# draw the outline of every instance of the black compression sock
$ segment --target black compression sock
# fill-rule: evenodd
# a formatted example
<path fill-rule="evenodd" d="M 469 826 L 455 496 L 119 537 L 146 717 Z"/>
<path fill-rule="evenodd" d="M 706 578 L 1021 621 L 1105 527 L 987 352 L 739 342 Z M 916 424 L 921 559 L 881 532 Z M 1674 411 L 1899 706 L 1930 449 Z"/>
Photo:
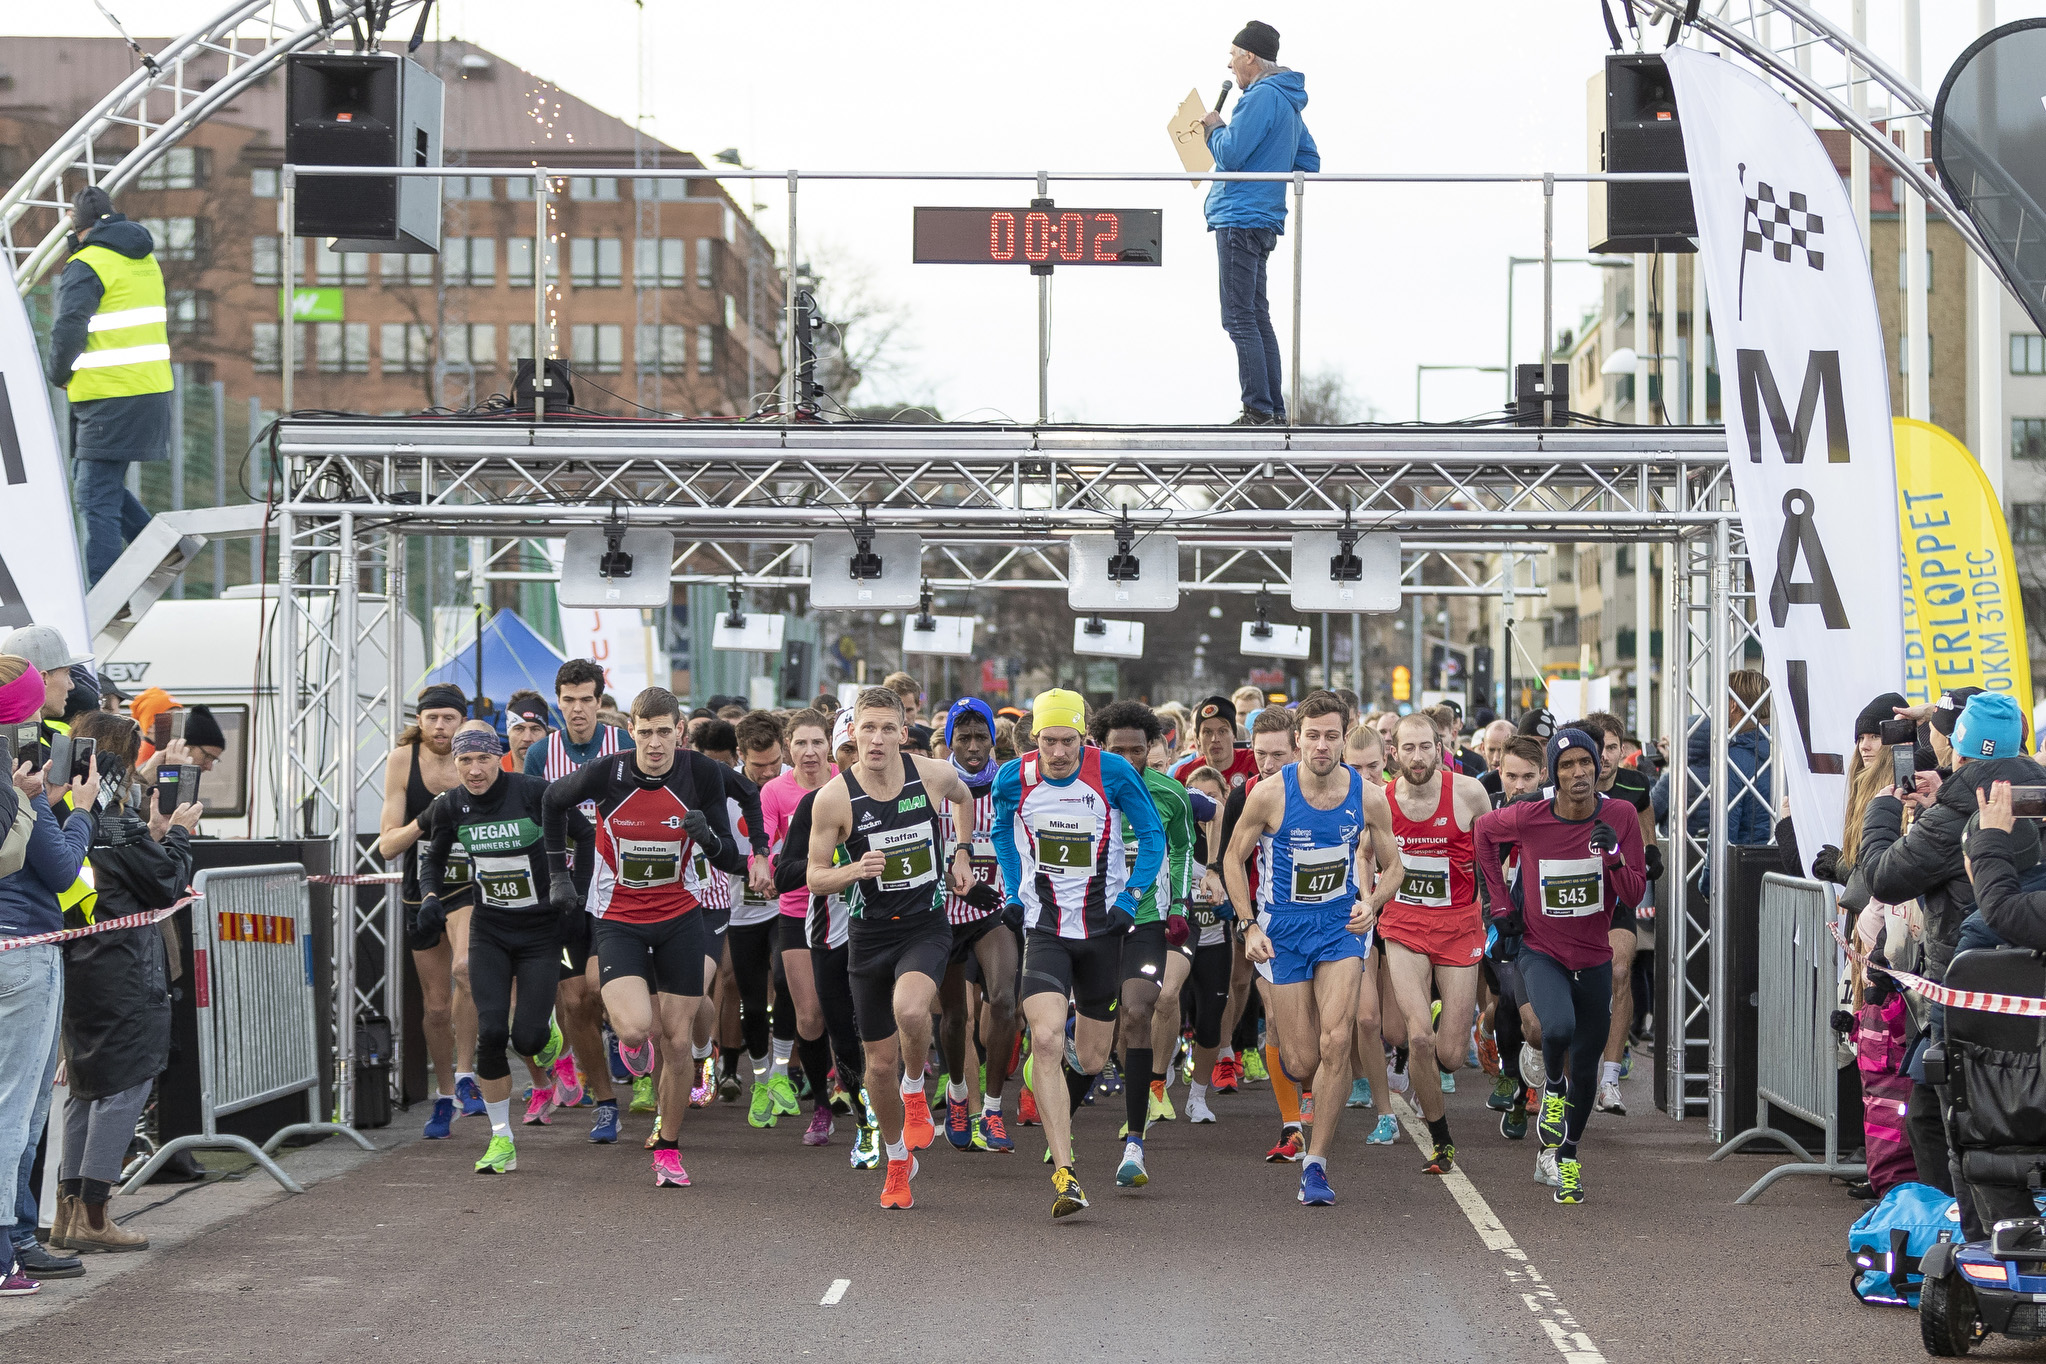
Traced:
<path fill-rule="evenodd" d="M 737 1078 L 742 1049 L 727 1049 L 720 1054 L 720 1068 L 722 1072 L 722 1078 Z"/>
<path fill-rule="evenodd" d="M 1432 1142 L 1439 1147 L 1453 1144 L 1448 1123 L 1445 1118 L 1427 1121 L 1427 1125 Z"/>
<path fill-rule="evenodd" d="M 827 1103 L 828 1088 L 827 1079 L 831 1064 L 831 1046 L 827 1035 L 814 1039 L 798 1039 L 796 1049 L 805 1075 L 809 1081 L 812 1099 L 817 1107 L 824 1107 Z"/>
<path fill-rule="evenodd" d="M 671 1140 L 657 1137 L 653 1149 L 657 1150 L 676 1150 L 679 1146 L 678 1140 Z"/>
<path fill-rule="evenodd" d="M 1061 1065 L 1069 1095 L 1071 1113 L 1077 1113 L 1078 1108 L 1083 1106 L 1085 1097 L 1093 1087 L 1096 1077 L 1092 1075 L 1084 1075 L 1076 1071 L 1070 1065 Z"/>
<path fill-rule="evenodd" d="M 1139 1140 L 1144 1138 L 1151 1082 L 1157 1077 L 1152 1068 L 1153 1052 L 1151 1048 L 1133 1048 L 1126 1049 L 1124 1082 L 1125 1104 L 1129 1138 Z"/>

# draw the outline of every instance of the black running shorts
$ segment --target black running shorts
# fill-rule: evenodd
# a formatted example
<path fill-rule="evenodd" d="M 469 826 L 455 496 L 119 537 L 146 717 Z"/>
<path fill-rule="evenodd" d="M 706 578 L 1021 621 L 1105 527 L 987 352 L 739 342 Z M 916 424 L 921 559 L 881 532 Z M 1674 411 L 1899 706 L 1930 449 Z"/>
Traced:
<path fill-rule="evenodd" d="M 645 975 L 651 965 L 651 985 L 658 994 L 700 998 L 704 991 L 704 965 L 706 945 L 702 915 L 694 910 L 669 919 L 645 923 L 597 919 L 593 933 L 602 984 L 634 975 Z"/>
<path fill-rule="evenodd" d="M 952 944 L 952 930 L 941 909 L 936 909 L 892 919 L 854 919 L 850 926 L 848 974 L 861 1042 L 875 1042 L 894 1036 L 897 1030 L 893 999 L 898 978 L 911 973 L 924 974 L 936 985 L 945 975 Z"/>
<path fill-rule="evenodd" d="M 1120 961 L 1120 973 L 1123 980 L 1144 980 L 1160 986 L 1164 984 L 1166 958 L 1172 950 L 1166 936 L 1166 923 L 1162 920 L 1133 926 L 1124 936 Z"/>
<path fill-rule="evenodd" d="M 1098 1021 L 1111 1021 L 1120 989 L 1123 933 L 1110 933 L 1087 939 L 1064 938 L 1051 931 L 1034 928 L 1026 931 L 1023 958 L 1022 1000 L 1047 992 L 1073 998 L 1081 1016 Z"/>

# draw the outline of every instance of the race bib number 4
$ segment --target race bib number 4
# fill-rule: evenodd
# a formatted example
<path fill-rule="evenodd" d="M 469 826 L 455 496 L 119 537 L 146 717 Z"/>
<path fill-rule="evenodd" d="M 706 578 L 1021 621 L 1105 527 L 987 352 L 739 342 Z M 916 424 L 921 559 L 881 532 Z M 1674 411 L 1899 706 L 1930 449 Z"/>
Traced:
<path fill-rule="evenodd" d="M 681 841 L 620 840 L 619 879 L 621 884 L 629 888 L 647 888 L 674 883 L 680 878 L 682 859 L 682 845 Z"/>
<path fill-rule="evenodd" d="M 1582 859 L 1541 859 L 1538 871 L 1542 912 L 1549 917 L 1567 918 L 1582 917 L 1605 912 L 1603 888 L 1603 864 L 1600 858 Z"/>
<path fill-rule="evenodd" d="M 486 904 L 496 908 L 517 909 L 537 907 L 539 901 L 534 888 L 530 859 L 524 856 L 513 857 L 479 856 L 474 859 L 478 892 Z"/>
<path fill-rule="evenodd" d="M 935 852 L 929 825 L 889 830 L 870 836 L 869 845 L 884 855 L 883 869 L 877 880 L 880 889 L 885 892 L 906 890 L 936 880 Z"/>
<path fill-rule="evenodd" d="M 1297 849 L 1292 851 L 1292 879 L 1290 899 L 1297 904 L 1323 904 L 1339 899 L 1347 889 L 1350 849 L 1340 846 L 1323 849 Z"/>
<path fill-rule="evenodd" d="M 1040 817 L 1034 827 L 1037 838 L 1038 862 L 1043 869 L 1091 873 L 1094 866 L 1096 829 L 1088 822 L 1076 817 L 1049 815 Z"/>
<path fill-rule="evenodd" d="M 1403 854 L 1401 887 L 1397 897 L 1401 902 L 1426 907 L 1449 907 L 1451 903 L 1449 888 L 1450 868 L 1448 858 Z"/>

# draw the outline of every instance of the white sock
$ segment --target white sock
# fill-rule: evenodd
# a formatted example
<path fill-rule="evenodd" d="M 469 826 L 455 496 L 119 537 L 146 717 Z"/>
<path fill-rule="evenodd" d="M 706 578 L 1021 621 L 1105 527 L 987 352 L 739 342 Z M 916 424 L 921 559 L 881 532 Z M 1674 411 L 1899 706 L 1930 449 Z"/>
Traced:
<path fill-rule="evenodd" d="M 1218 1049 L 1218 1060 L 1225 1060 L 1234 1059 L 1236 1054 L 1232 1045 L 1225 1045 Z"/>
<path fill-rule="evenodd" d="M 1304 1158 L 1303 1166 L 1321 1166 L 1325 1174 L 1326 1168 L 1326 1158 L 1322 1156 L 1313 1155 L 1309 1155 Z"/>
<path fill-rule="evenodd" d="M 751 1072 L 756 1083 L 764 1083 L 771 1063 L 771 1056 L 757 1056 L 749 1053 L 748 1059 Z"/>
<path fill-rule="evenodd" d="M 1620 1079 L 1621 1063 L 1610 1061 L 1603 1061 L 1602 1066 L 1601 1083 L 1617 1083 Z"/>
<path fill-rule="evenodd" d="M 458 1070 L 456 1076 L 458 1089 L 464 1079 L 476 1082 L 478 1077 L 475 1072 Z"/>
<path fill-rule="evenodd" d="M 702 1061 L 711 1058 L 715 1049 L 712 1043 L 707 1042 L 700 1045 L 692 1044 L 692 1055 L 695 1060 Z"/>
<path fill-rule="evenodd" d="M 964 1103 L 969 1095 L 965 1084 L 953 1082 L 948 1080 L 946 1091 L 948 1101 L 955 1103 Z"/>
<path fill-rule="evenodd" d="M 991 1114 L 998 1115 L 1002 1112 L 1002 1099 L 998 1096 L 983 1094 L 983 1115 Z"/>
<path fill-rule="evenodd" d="M 509 1138 L 513 1135 L 509 1116 L 510 1099 L 498 1101 L 485 1101 L 486 1110 L 492 1128 L 493 1136 L 501 1136 Z"/>
<path fill-rule="evenodd" d="M 1204 1104 L 1207 1085 L 1195 1083 L 1190 1085 L 1188 1100 L 1189 1104 Z"/>
<path fill-rule="evenodd" d="M 890 1161 L 908 1160 L 909 1156 L 906 1142 L 899 1141 L 885 1144 L 886 1158 Z"/>
<path fill-rule="evenodd" d="M 922 1095 L 925 1088 L 925 1078 L 920 1074 L 913 1080 L 906 1076 L 902 1080 L 900 1086 L 900 1092 L 905 1095 Z"/>
<path fill-rule="evenodd" d="M 440 1093 L 436 1095 L 436 1099 L 445 1099 L 451 1102 L 456 1101 L 456 1096 L 451 1093 Z"/>
<path fill-rule="evenodd" d="M 787 1042 L 777 1039 L 772 1044 L 772 1062 L 771 1077 L 787 1077 L 788 1063 L 793 1050 L 793 1042 Z"/>

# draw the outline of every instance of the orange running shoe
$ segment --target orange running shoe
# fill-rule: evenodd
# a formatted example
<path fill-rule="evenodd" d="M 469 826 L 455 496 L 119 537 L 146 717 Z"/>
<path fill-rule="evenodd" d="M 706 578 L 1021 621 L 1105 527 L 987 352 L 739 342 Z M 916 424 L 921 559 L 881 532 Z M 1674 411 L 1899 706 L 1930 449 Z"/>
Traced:
<path fill-rule="evenodd" d="M 910 1209 L 913 1205 L 911 1182 L 918 1170 L 917 1160 L 913 1156 L 904 1160 L 891 1160 L 887 1162 L 886 1180 L 879 1204 L 886 1209 Z"/>
<path fill-rule="evenodd" d="M 1021 1126 L 1033 1126 L 1040 1125 L 1039 1113 L 1032 1089 L 1026 1085 L 1021 1089 L 1018 1104 L 1018 1121 Z"/>
<path fill-rule="evenodd" d="M 1493 1036 L 1480 1030 L 1476 1033 L 1478 1054 L 1481 1068 L 1485 1074 L 1497 1078 L 1502 1072 L 1497 1042 Z"/>
<path fill-rule="evenodd" d="M 1233 1056 L 1217 1059 L 1213 1067 L 1212 1086 L 1218 1093 L 1232 1093 L 1237 1092 L 1241 1083 L 1242 1070 L 1240 1062 Z"/>
<path fill-rule="evenodd" d="M 930 1106 L 921 1094 L 904 1094 L 905 1115 L 903 1133 L 903 1138 L 911 1151 L 928 1148 L 935 1139 L 935 1127 L 932 1121 Z"/>
<path fill-rule="evenodd" d="M 1289 1126 L 1283 1127 L 1280 1141 L 1265 1154 L 1266 1161 L 1272 1163 L 1284 1163 L 1300 1161 L 1304 1150 L 1304 1143 L 1300 1127 Z"/>

